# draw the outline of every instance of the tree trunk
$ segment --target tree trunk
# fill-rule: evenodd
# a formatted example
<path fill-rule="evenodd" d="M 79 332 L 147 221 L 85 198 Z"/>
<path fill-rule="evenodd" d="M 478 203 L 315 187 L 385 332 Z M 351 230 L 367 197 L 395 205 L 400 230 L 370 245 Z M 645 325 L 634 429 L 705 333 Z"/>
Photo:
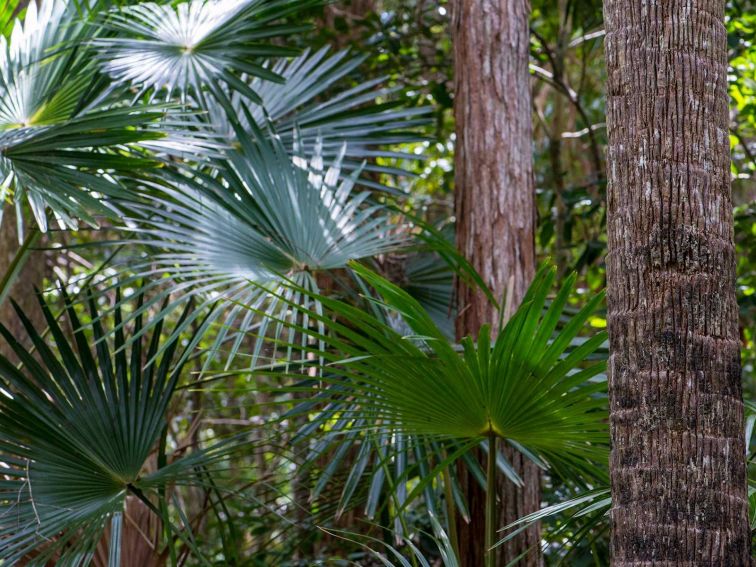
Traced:
<path fill-rule="evenodd" d="M 535 219 L 532 154 L 531 92 L 528 67 L 530 6 L 528 0 L 455 0 L 452 4 L 452 35 L 454 55 L 456 140 L 455 161 L 455 198 L 457 241 L 459 249 L 478 271 L 497 297 L 503 297 L 510 277 L 514 278 L 514 306 L 520 301 L 534 275 L 535 261 L 534 225 Z M 540 475 L 537 467 L 511 449 L 505 449 L 506 457 L 515 465 L 526 484 L 522 490 L 504 478 L 498 488 L 500 528 L 526 514 L 537 510 L 540 505 Z M 478 567 L 484 564 L 484 489 L 470 476 L 460 471 L 462 483 L 470 505 L 471 523 L 458 522 L 460 558 L 463 566 Z M 481 324 L 497 322 L 498 314 L 482 293 L 461 285 L 457 289 L 459 313 L 456 323 L 457 336 L 476 335 Z M 536 525 L 499 549 L 497 563 L 504 565 L 529 550 L 521 565 L 537 565 L 540 561 L 539 529 Z"/>
<path fill-rule="evenodd" d="M 649 2 L 645 0 L 605 0 L 609 155 L 607 274 L 610 342 L 610 392 L 612 437 L 611 472 L 613 507 L 612 553 L 615 565 L 750 565 L 750 550 L 742 393 L 740 369 L 729 161 L 726 32 L 723 24 L 725 0 L 698 0 Z"/>

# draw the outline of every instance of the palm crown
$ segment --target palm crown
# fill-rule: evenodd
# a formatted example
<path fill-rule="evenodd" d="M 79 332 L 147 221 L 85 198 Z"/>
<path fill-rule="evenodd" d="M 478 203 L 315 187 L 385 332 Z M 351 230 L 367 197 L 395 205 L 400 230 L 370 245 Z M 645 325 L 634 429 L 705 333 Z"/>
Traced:
<path fill-rule="evenodd" d="M 47 229 L 47 207 L 51 210 L 62 227 L 76 228 L 75 219 L 84 219 L 95 225 L 94 213 L 108 215 L 113 212 L 100 196 L 124 195 L 122 188 L 112 174 L 126 173 L 145 168 L 152 162 L 130 150 L 140 143 L 162 138 L 166 135 L 151 126 L 165 111 L 156 108 L 114 106 L 105 84 L 99 79 L 96 68 L 79 45 L 96 32 L 89 22 L 81 20 L 74 4 L 64 1 L 44 2 L 39 10 L 34 2 L 30 3 L 25 20 L 16 22 L 9 40 L 0 37 L 0 195 L 4 200 L 11 191 L 17 207 L 27 198 L 38 225 L 43 231 Z"/>
<path fill-rule="evenodd" d="M 291 11 L 297 3 L 292 0 L 191 0 L 173 5 L 147 2 L 114 10 L 106 20 L 105 27 L 115 34 L 94 40 L 104 68 L 117 82 L 133 84 L 156 95 L 164 90 L 167 98 L 178 91 L 185 100 L 188 93 L 202 99 L 206 87 L 218 95 L 220 83 L 231 85 L 256 102 L 261 102 L 257 93 L 240 79 L 240 73 L 275 81 L 283 81 L 282 77 L 261 65 L 261 57 L 294 55 L 297 51 L 262 41 L 276 35 L 283 35 L 302 29 L 297 26 L 275 25 L 271 23 Z M 303 4 L 315 4 L 314 0 L 308 0 Z"/>

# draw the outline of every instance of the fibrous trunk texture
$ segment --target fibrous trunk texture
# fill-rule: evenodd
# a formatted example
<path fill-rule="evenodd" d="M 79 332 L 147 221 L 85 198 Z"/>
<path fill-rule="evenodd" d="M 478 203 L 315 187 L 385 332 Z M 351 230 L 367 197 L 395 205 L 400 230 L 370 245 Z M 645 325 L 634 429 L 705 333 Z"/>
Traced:
<path fill-rule="evenodd" d="M 750 551 L 742 394 L 741 390 L 729 160 L 726 31 L 723 24 L 725 0 L 605 0 L 609 156 L 607 273 L 610 342 L 611 464 L 613 565 L 750 565 Z"/>
<path fill-rule="evenodd" d="M 455 116 L 456 120 L 455 197 L 457 244 L 460 250 L 478 271 L 497 297 L 501 298 L 513 277 L 514 306 L 520 301 L 532 278 L 535 264 L 534 239 L 535 206 L 533 183 L 531 97 L 528 66 L 530 6 L 528 0 L 455 0 L 452 4 L 452 31 L 455 78 Z M 540 474 L 537 467 L 514 451 L 505 449 L 507 458 L 514 464 L 525 482 L 523 489 L 502 478 L 498 487 L 500 528 L 540 507 Z M 470 509 L 471 523 L 459 522 L 459 545 L 462 564 L 468 567 L 478 567 L 484 564 L 484 492 L 474 478 L 461 474 Z M 499 314 L 481 293 L 461 284 L 457 289 L 459 314 L 456 323 L 457 336 L 476 335 L 482 323 L 496 323 Z M 539 529 L 535 526 L 499 548 L 497 563 L 503 565 L 527 552 L 519 565 L 538 565 L 540 561 Z"/>

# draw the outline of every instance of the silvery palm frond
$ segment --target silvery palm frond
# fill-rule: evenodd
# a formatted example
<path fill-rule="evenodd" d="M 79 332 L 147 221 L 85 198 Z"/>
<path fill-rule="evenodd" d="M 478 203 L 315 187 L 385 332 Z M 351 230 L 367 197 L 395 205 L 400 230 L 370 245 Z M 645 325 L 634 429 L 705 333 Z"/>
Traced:
<path fill-rule="evenodd" d="M 225 308 L 216 311 L 215 319 L 225 316 L 215 347 L 234 336 L 231 359 L 246 334 L 256 326 L 259 334 L 265 334 L 268 324 L 264 314 L 275 314 L 276 318 L 297 319 L 298 311 L 268 295 L 289 280 L 317 293 L 319 275 L 346 269 L 351 260 L 375 256 L 398 247 L 403 241 L 393 232 L 393 218 L 384 206 L 371 202 L 368 191 L 355 191 L 355 175 L 340 180 L 340 158 L 325 168 L 319 145 L 310 159 L 299 157 L 293 161 L 279 139 L 258 133 L 253 137 L 239 133 L 240 148 L 220 165 L 216 176 L 194 173 L 191 178 L 180 175 L 172 176 L 168 183 L 154 187 L 151 204 L 134 208 L 137 213 L 131 220 L 136 242 L 146 245 L 151 251 L 146 262 L 128 267 L 136 274 L 132 279 L 151 278 L 159 285 L 158 275 L 167 275 L 181 293 L 180 299 L 164 308 L 169 312 L 182 302 L 196 297 L 203 306 L 218 302 Z M 307 296 L 295 293 L 286 297 L 312 307 Z"/>
<path fill-rule="evenodd" d="M 16 19 L 9 37 L 0 37 L 0 75 L 6 94 L 0 101 L 0 121 L 4 124 L 24 125 L 45 123 L 56 117 L 60 118 L 72 114 L 77 101 L 76 97 L 70 96 L 71 87 L 61 90 L 54 104 L 50 104 L 49 95 L 61 86 L 60 82 L 71 63 L 70 59 L 54 56 L 58 52 L 69 49 L 93 30 L 72 4 L 64 0 L 60 2 L 30 2 L 22 19 Z"/>
<path fill-rule="evenodd" d="M 282 83 L 269 82 L 258 77 L 243 76 L 244 85 L 259 95 L 260 104 L 256 105 L 246 94 L 246 90 L 231 84 L 227 90 L 227 98 L 234 113 L 229 113 L 226 107 L 208 100 L 208 112 L 213 127 L 230 143 L 236 137 L 236 120 L 245 130 L 250 128 L 250 121 L 260 127 L 271 122 L 285 146 L 295 152 L 298 147 L 306 153 L 312 153 L 316 144 L 320 144 L 325 159 L 334 159 L 346 144 L 346 151 L 343 166 L 345 171 L 352 171 L 363 166 L 365 160 L 364 170 L 382 173 L 407 175 L 407 172 L 376 162 L 376 158 L 417 159 L 417 155 L 395 149 L 400 145 L 421 141 L 417 127 L 427 123 L 431 107 L 408 107 L 395 97 L 403 87 L 381 87 L 387 77 L 379 77 L 352 85 L 348 80 L 365 60 L 367 56 L 353 56 L 346 50 L 331 54 L 327 47 L 314 52 L 307 51 L 297 58 L 268 63 L 267 68 L 284 79 Z M 385 187 L 362 177 L 361 184 L 378 188 Z M 349 85 L 340 90 L 339 85 Z"/>
<path fill-rule="evenodd" d="M 124 195 L 115 174 L 131 172 L 151 165 L 153 161 L 132 150 L 142 142 L 162 139 L 167 136 L 155 128 L 155 122 L 165 118 L 165 108 L 112 106 L 117 99 L 111 96 L 107 81 L 100 75 L 83 45 L 96 30 L 80 15 L 78 3 L 61 0 L 29 4 L 24 21 L 17 20 L 9 39 L 0 36 L 0 200 L 12 194 L 18 209 L 27 199 L 39 226 L 44 232 L 47 228 L 47 209 L 51 210 L 61 226 L 75 228 L 77 218 L 95 224 L 94 215 L 113 213 L 100 197 Z"/>
<path fill-rule="evenodd" d="M 155 94 L 164 91 L 168 98 L 177 92 L 185 99 L 189 92 L 201 99 L 205 88 L 220 92 L 216 87 L 220 83 L 232 85 L 259 103 L 258 95 L 238 77 L 241 72 L 268 81 L 281 81 L 279 75 L 262 65 L 263 58 L 273 56 L 291 56 L 299 51 L 262 41 L 274 36 L 285 35 L 300 30 L 301 26 L 277 25 L 272 23 L 294 10 L 313 5 L 321 0 L 189 0 L 178 4 L 146 2 L 119 8 L 111 12 L 103 24 L 113 35 L 94 39 L 102 67 L 115 81 L 132 85 Z"/>

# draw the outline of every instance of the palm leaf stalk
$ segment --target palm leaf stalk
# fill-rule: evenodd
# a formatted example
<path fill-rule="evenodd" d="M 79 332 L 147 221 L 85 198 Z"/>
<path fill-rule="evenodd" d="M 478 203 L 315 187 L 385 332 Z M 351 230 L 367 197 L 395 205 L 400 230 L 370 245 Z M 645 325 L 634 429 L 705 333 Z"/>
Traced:
<path fill-rule="evenodd" d="M 512 445 L 543 467 L 546 463 L 561 473 L 595 475 L 595 469 L 606 459 L 608 447 L 604 361 L 590 362 L 591 355 L 607 340 L 603 331 L 573 347 L 577 336 L 602 300 L 602 294 L 594 297 L 562 326 L 558 327 L 577 276 L 571 275 L 547 307 L 547 297 L 556 277 L 555 267 L 545 266 L 537 274 L 521 305 L 494 340 L 489 325 L 482 328 L 477 342 L 465 337 L 459 350 L 450 344 L 428 313 L 408 293 L 364 267 L 353 263 L 351 268 L 380 295 L 383 307 L 397 313 L 411 330 L 409 335 L 398 334 L 394 327 L 357 308 L 329 298 L 319 297 L 327 316 L 310 313 L 310 318 L 328 331 L 320 334 L 317 324 L 295 329 L 328 346 L 327 351 L 316 351 L 327 367 L 320 380 L 329 387 L 313 394 L 312 401 L 328 398 L 329 405 L 321 411 L 333 420 L 352 418 L 352 428 L 369 432 L 388 425 L 403 433 L 441 439 L 486 440 L 491 451 L 497 439 Z M 487 533 L 488 544 L 493 548 L 495 528 L 491 515 Z M 489 486 L 495 474 L 494 458 L 488 468 Z M 488 512 L 496 506 L 491 492 Z"/>
<path fill-rule="evenodd" d="M 171 341 L 160 360 L 143 366 L 142 357 L 153 358 L 159 347 L 162 323 L 156 325 L 151 339 L 132 342 L 130 354 L 123 347 L 127 338 L 118 330 L 112 344 L 115 354 L 109 349 L 94 301 L 90 299 L 91 333 L 86 332 L 67 296 L 65 311 L 74 335 L 70 340 L 41 296 L 40 305 L 56 348 L 51 348 L 17 305 L 16 310 L 34 349 L 27 349 L 0 323 L 0 333 L 23 365 L 19 368 L 0 355 L 0 462 L 3 466 L 0 487 L 0 556 L 10 564 L 25 558 L 29 565 L 45 565 L 52 559 L 59 565 L 87 565 L 108 523 L 111 527 L 111 556 L 117 559 L 121 517 L 127 496 L 139 498 L 179 538 L 186 539 L 182 528 L 174 527 L 166 515 L 165 487 L 176 485 L 202 485 L 201 470 L 213 470 L 235 445 L 235 441 L 222 441 L 204 450 L 196 450 L 170 460 L 165 455 L 157 459 L 165 464 L 150 473 L 144 467 L 166 433 L 166 413 L 180 378 L 182 367 L 173 365 L 178 353 L 177 340 Z M 115 313 L 116 325 L 123 318 L 120 308 Z M 139 317 L 135 324 L 137 333 L 142 322 Z M 98 343 L 93 354 L 90 343 Z"/>
<path fill-rule="evenodd" d="M 496 562 L 495 545 L 497 509 L 496 504 L 496 458 L 497 452 L 496 445 L 497 437 L 495 433 L 489 432 L 487 436 L 488 447 L 486 477 L 487 481 L 486 488 L 485 521 L 486 531 L 484 535 L 484 544 L 486 551 L 485 562 L 487 567 L 495 567 Z"/>

